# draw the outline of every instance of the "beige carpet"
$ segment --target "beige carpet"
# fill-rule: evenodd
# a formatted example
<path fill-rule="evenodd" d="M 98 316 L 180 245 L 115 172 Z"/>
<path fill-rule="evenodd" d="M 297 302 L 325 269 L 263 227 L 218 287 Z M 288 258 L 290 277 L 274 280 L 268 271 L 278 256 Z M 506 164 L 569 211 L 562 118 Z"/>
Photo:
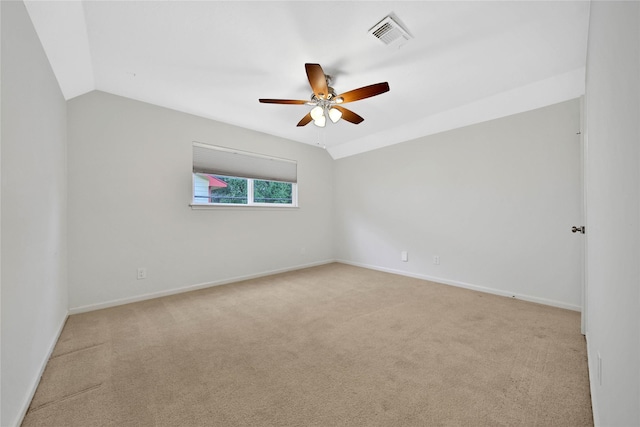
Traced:
<path fill-rule="evenodd" d="M 340 264 L 332 264 L 73 316 L 69 318 L 22 425 L 27 426 L 521 426 L 592 426 L 585 344 L 579 313 Z"/>

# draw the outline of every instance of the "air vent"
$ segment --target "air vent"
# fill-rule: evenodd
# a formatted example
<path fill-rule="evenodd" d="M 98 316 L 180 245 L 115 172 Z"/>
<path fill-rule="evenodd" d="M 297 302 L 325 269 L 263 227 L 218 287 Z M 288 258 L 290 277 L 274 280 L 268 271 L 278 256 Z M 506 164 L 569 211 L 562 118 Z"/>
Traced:
<path fill-rule="evenodd" d="M 378 40 L 387 46 L 399 48 L 413 37 L 390 15 L 379 22 L 367 32 L 371 34 Z"/>

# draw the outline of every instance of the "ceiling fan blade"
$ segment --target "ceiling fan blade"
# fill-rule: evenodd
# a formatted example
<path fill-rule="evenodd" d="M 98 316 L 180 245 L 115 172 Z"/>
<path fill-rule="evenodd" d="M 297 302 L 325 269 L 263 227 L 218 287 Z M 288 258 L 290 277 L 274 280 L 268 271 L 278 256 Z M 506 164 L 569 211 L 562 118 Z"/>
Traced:
<path fill-rule="evenodd" d="M 336 105 L 335 105 L 331 107 L 337 109 L 342 113 L 342 119 L 343 119 L 354 124 L 359 124 L 365 119 L 353 112 L 352 111 L 340 106 Z"/>
<path fill-rule="evenodd" d="M 297 125 L 299 127 L 304 126 L 313 120 L 310 113 L 309 113 L 303 117 Z"/>
<path fill-rule="evenodd" d="M 340 94 L 338 97 L 343 99 L 342 103 L 352 102 L 378 95 L 386 92 L 390 90 L 388 82 L 383 82 L 363 87 Z"/>
<path fill-rule="evenodd" d="M 318 97 L 324 99 L 327 97 L 328 92 L 328 88 L 325 74 L 319 64 L 306 63 L 305 66 L 306 71 L 309 82 L 314 93 Z"/>
<path fill-rule="evenodd" d="M 306 104 L 310 101 L 298 100 L 278 99 L 259 99 L 259 102 L 262 103 L 283 104 L 295 104 L 299 105 Z"/>

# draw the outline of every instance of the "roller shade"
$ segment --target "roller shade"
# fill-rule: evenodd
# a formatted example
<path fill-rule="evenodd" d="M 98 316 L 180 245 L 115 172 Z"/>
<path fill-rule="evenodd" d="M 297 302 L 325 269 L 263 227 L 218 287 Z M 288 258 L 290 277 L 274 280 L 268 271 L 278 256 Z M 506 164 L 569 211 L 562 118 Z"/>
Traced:
<path fill-rule="evenodd" d="M 193 172 L 220 175 L 241 177 L 265 180 L 280 181 L 297 183 L 297 161 L 279 158 L 212 145 L 193 142 Z"/>

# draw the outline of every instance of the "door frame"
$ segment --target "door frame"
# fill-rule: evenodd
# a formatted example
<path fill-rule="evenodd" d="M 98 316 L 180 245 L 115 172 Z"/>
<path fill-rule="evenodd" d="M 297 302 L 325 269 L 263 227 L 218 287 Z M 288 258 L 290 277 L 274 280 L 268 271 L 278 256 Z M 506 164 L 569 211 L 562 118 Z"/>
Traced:
<path fill-rule="evenodd" d="M 586 173 L 588 154 L 588 133 L 585 119 L 586 115 L 586 108 L 585 95 L 580 96 L 580 129 L 579 133 L 580 139 L 580 162 L 581 164 L 580 177 L 582 193 L 582 223 L 586 228 L 585 234 L 582 235 L 581 254 L 582 261 L 580 266 L 581 270 L 582 299 L 581 320 L 581 333 L 586 336 L 588 331 L 588 271 L 587 267 L 588 257 L 588 237 L 589 227 L 586 227 L 587 223 L 587 188 Z"/>

